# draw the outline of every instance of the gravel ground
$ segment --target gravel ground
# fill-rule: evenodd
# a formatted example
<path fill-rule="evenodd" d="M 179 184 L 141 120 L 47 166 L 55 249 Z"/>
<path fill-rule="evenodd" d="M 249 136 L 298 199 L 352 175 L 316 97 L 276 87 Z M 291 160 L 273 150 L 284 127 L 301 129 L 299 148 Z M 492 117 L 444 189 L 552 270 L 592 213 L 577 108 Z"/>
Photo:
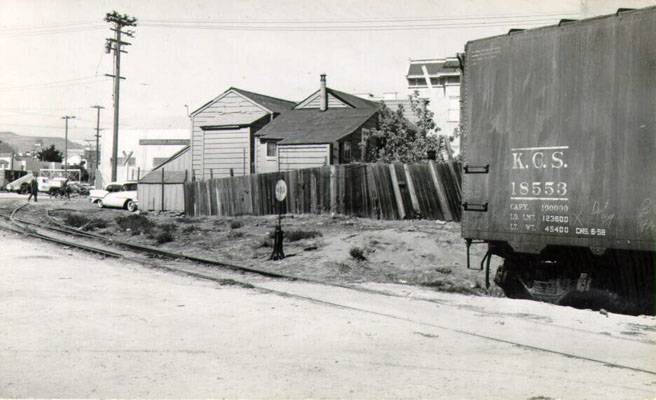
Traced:
<path fill-rule="evenodd" d="M 502 296 L 501 291 L 494 286 L 485 290 L 484 273 L 467 269 L 464 241 L 460 238 L 460 224 L 428 220 L 386 221 L 326 215 L 295 215 L 283 219 L 283 230 L 286 236 L 284 247 L 286 259 L 278 261 L 269 261 L 272 250 L 271 234 L 276 224 L 276 216 L 223 218 L 215 217 L 190 218 L 166 213 L 140 213 L 155 224 L 151 234 L 123 230 L 116 224 L 116 218 L 131 215 L 123 210 L 98 209 L 84 200 L 71 201 L 57 201 L 30 207 L 34 216 L 48 208 L 61 223 L 70 214 L 105 220 L 106 228 L 93 229 L 95 233 L 143 244 L 159 246 L 164 249 L 237 263 L 243 265 L 300 277 L 336 283 L 392 283 L 425 286 L 436 290 L 481 295 Z M 484 246 L 472 246 L 472 262 L 479 263 L 486 250 Z M 162 228 L 169 231 L 172 241 L 158 244 L 157 237 Z M 491 277 L 502 260 L 494 258 L 492 262 Z M 302 238 L 296 241 L 294 235 Z"/>

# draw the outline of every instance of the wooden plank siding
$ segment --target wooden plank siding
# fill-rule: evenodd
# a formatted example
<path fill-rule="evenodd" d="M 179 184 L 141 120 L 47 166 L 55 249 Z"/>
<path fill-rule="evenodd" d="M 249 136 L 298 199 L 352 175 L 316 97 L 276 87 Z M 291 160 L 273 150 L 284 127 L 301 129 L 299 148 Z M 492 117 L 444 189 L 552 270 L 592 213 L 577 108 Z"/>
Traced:
<path fill-rule="evenodd" d="M 246 164 L 246 172 L 250 171 L 251 157 L 251 133 L 249 125 L 269 115 L 269 112 L 252 101 L 233 91 L 229 91 L 214 103 L 199 112 L 192 117 L 192 166 L 195 176 L 201 179 L 208 179 L 210 174 L 209 168 L 216 168 L 217 176 L 229 176 L 230 167 L 235 169 L 235 173 L 243 174 L 243 152 L 245 148 L 248 158 Z M 233 160 L 227 162 L 220 162 L 217 151 L 221 150 L 220 145 L 229 146 L 232 152 L 228 158 Z M 235 127 L 236 132 L 228 132 L 221 130 L 208 130 L 207 127 Z M 237 156 L 240 160 L 237 170 L 237 164 L 234 160 Z"/>
<path fill-rule="evenodd" d="M 323 144 L 309 145 L 278 145 L 278 154 L 280 166 L 280 170 L 284 171 L 325 166 L 330 164 L 330 144 Z"/>
<path fill-rule="evenodd" d="M 200 176 L 204 179 L 212 177 L 223 177 L 230 176 L 231 169 L 235 175 L 248 175 L 250 172 L 250 165 L 251 153 L 250 144 L 251 136 L 249 127 L 244 128 L 225 130 L 210 130 L 204 131 L 203 140 L 202 169 Z"/>
<path fill-rule="evenodd" d="M 449 166 L 445 163 L 387 164 L 344 164 L 228 178 L 220 178 L 199 182 L 188 182 L 184 185 L 185 213 L 191 216 L 215 215 L 220 216 L 255 215 L 276 214 L 280 206 L 284 213 L 309 214 L 334 213 L 378 219 L 421 218 L 459 221 L 461 213 L 460 208 L 459 176 L 461 169 L 460 162 L 451 161 Z M 274 189 L 278 179 L 284 179 L 288 187 L 288 195 L 283 204 L 275 202 Z"/>

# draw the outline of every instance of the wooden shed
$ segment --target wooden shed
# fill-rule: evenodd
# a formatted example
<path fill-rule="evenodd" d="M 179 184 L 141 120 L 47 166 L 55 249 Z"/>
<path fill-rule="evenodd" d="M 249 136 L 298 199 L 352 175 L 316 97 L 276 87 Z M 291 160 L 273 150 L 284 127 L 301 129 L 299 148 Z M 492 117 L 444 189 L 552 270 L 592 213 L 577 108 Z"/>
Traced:
<path fill-rule="evenodd" d="M 184 211 L 185 207 L 184 200 L 184 183 L 192 179 L 191 162 L 191 147 L 187 146 L 175 154 L 148 173 L 138 181 L 138 195 L 139 207 L 142 210 L 153 211 Z"/>
<path fill-rule="evenodd" d="M 191 114 L 192 132 L 192 165 L 196 179 L 205 179 L 223 177 L 248 175 L 255 172 L 256 150 L 254 136 L 256 132 L 280 114 L 290 110 L 295 106 L 293 102 L 235 88 L 230 88 L 219 96 L 202 106 Z"/>

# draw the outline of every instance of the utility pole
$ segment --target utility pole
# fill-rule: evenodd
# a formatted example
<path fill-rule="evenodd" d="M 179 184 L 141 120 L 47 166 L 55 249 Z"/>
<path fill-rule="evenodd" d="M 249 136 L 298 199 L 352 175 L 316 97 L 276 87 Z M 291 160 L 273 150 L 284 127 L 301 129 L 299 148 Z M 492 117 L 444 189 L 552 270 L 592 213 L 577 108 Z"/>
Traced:
<path fill-rule="evenodd" d="M 95 105 L 90 108 L 95 108 L 97 111 L 97 119 L 95 139 L 96 140 L 95 155 L 95 161 L 93 166 L 94 168 L 94 177 L 96 176 L 95 171 L 99 169 L 100 159 L 100 149 L 99 145 L 100 133 L 99 123 L 100 117 L 100 110 L 105 108 L 99 105 Z"/>
<path fill-rule="evenodd" d="M 107 53 L 114 51 L 114 74 L 105 74 L 114 78 L 114 96 L 113 94 L 114 106 L 113 139 L 112 150 L 112 166 L 111 181 L 117 181 L 117 175 L 118 143 L 119 123 L 119 102 L 120 80 L 125 78 L 120 75 L 120 63 L 121 53 L 128 53 L 120 47 L 131 45 L 131 43 L 122 41 L 122 35 L 130 37 L 134 37 L 134 31 L 129 30 L 123 31 L 124 27 L 136 26 L 137 19 L 124 14 L 122 15 L 115 11 L 106 14 L 105 21 L 113 24 L 111 30 L 115 32 L 115 37 L 106 39 L 105 49 Z"/>
<path fill-rule="evenodd" d="M 77 117 L 73 116 L 69 116 L 67 115 L 62 117 L 65 121 L 65 143 L 64 164 L 64 177 L 67 177 L 67 172 L 68 152 L 68 120 L 70 119 L 74 119 Z"/>

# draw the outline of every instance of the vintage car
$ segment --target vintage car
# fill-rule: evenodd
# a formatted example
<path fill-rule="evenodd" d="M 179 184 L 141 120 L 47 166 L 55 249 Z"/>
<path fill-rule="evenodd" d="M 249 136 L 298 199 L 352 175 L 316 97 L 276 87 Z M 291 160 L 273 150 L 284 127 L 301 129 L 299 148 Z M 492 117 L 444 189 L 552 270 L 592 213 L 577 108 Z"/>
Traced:
<path fill-rule="evenodd" d="M 89 196 L 91 202 L 97 204 L 99 208 L 108 207 L 124 208 L 130 211 L 135 211 L 138 209 L 137 194 L 137 182 L 127 182 L 123 183 L 113 182 L 105 186 L 105 190 L 91 190 Z"/>

